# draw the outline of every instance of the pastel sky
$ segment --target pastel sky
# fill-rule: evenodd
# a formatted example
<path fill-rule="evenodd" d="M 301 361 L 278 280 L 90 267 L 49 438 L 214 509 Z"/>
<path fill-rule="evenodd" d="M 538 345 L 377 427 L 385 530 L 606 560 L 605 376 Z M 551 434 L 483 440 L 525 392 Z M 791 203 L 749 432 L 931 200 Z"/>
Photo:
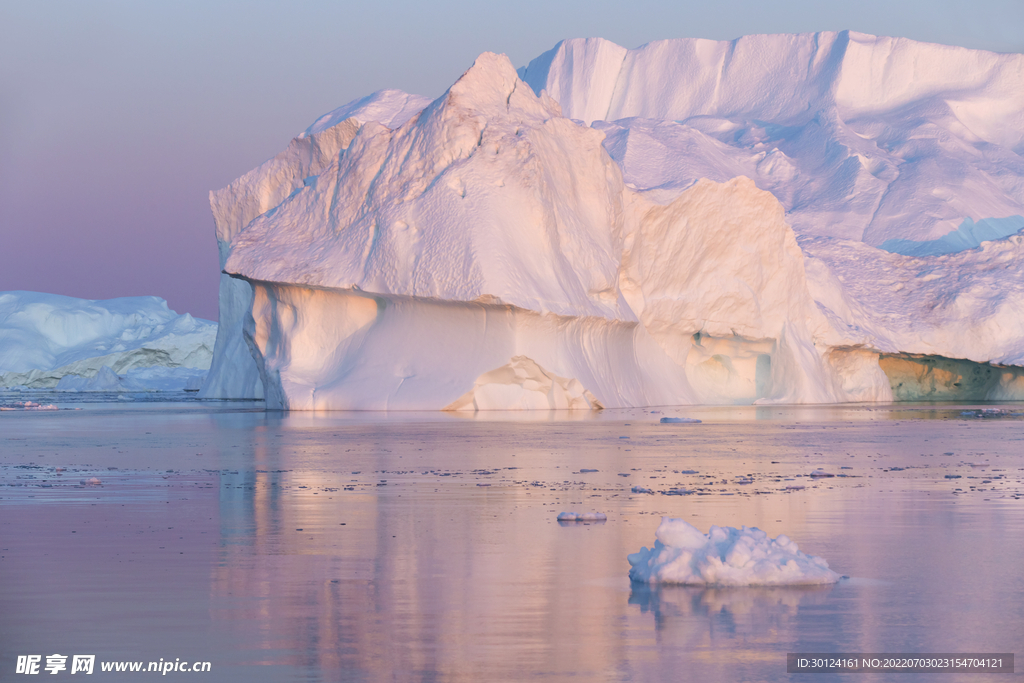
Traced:
<path fill-rule="evenodd" d="M 174 310 L 217 320 L 218 261 L 207 195 L 278 152 L 321 114 L 384 87 L 438 97 L 484 51 L 506 52 L 516 65 L 523 65 L 564 38 L 602 36 L 630 48 L 662 38 L 695 37 L 730 39 L 746 34 L 848 29 L 1004 52 L 1024 52 L 1024 3 L 1019 0 L 866 0 L 842 3 L 801 0 L 773 3 L 762 0 L 671 1 L 539 0 L 489 4 L 459 0 L 368 2 L 190 2 L 0 0 L 0 290 L 32 290 L 90 298 L 153 295 L 165 298 Z"/>

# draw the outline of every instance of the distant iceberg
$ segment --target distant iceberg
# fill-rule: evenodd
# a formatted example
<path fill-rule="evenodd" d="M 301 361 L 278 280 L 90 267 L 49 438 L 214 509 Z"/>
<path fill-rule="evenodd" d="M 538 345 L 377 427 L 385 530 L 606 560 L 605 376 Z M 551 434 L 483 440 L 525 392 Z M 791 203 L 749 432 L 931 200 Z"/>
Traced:
<path fill-rule="evenodd" d="M 217 327 L 215 323 L 172 312 L 164 300 L 156 297 L 129 297 L 98 301 L 41 293 L 0 291 L 0 387 L 70 391 L 178 391 L 202 381 L 210 365 Z"/>
<path fill-rule="evenodd" d="M 657 530 L 655 545 L 628 556 L 631 567 L 629 574 L 631 580 L 637 583 L 724 586 L 769 586 L 834 584 L 843 577 L 830 569 L 826 560 L 799 552 L 798 545 L 783 534 L 772 540 L 764 531 L 744 526 L 740 528 L 711 526 L 708 534 L 704 534 L 684 520 L 664 517 Z"/>

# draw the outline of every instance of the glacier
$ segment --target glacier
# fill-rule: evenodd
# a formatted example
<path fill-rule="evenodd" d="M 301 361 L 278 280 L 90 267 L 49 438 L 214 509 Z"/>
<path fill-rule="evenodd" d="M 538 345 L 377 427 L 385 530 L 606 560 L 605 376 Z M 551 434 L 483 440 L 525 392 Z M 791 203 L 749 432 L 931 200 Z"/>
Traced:
<path fill-rule="evenodd" d="M 819 403 L 934 399 L 1021 400 L 1024 396 L 1024 217 L 1024 57 L 842 32 L 744 37 L 734 41 L 668 40 L 629 50 L 602 39 L 566 40 L 518 71 L 505 56 L 486 53 L 436 101 L 389 89 L 327 113 L 292 141 L 284 152 L 210 196 L 221 259 L 220 326 L 203 397 L 266 397 L 268 409 L 556 409 L 716 403 Z"/>
<path fill-rule="evenodd" d="M 218 324 L 171 311 L 164 300 L 153 296 L 90 300 L 45 293 L 13 291 L 0 293 L 0 388 L 46 389 L 60 391 L 176 391 L 198 388 L 212 362 Z"/>

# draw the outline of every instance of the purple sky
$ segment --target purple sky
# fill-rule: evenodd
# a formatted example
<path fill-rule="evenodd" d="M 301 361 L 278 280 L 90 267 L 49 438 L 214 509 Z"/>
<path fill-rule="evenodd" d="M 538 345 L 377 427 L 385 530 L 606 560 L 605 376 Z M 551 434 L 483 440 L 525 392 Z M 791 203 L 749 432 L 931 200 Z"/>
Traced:
<path fill-rule="evenodd" d="M 980 0 L 971 7 L 955 0 L 867 0 L 837 7 L 811 0 L 772 4 L 757 0 L 629 3 L 572 0 L 556 3 L 529 0 L 488 9 L 467 0 L 389 3 L 149 2 L 0 2 L 0 290 L 32 290 L 90 298 L 154 295 L 166 298 L 173 309 L 216 321 L 218 265 L 208 194 L 280 151 L 323 112 L 387 86 L 430 96 L 438 96 L 485 50 L 504 52 L 520 66 L 566 37 L 602 36 L 631 48 L 656 39 L 688 36 L 727 39 L 745 34 L 849 29 L 1001 51 L 1024 52 L 1024 4 L 1019 0 Z"/>

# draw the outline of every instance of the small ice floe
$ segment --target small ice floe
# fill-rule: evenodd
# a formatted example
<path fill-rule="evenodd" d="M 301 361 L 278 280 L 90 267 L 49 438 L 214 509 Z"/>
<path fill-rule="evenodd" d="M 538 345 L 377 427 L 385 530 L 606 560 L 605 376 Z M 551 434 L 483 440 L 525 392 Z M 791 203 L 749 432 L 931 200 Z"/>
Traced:
<path fill-rule="evenodd" d="M 573 512 L 560 512 L 557 517 L 557 521 L 562 522 L 593 522 L 606 521 L 607 517 L 605 513 L 597 512 L 589 512 L 585 513 Z"/>
<path fill-rule="evenodd" d="M 96 477 L 90 477 L 92 478 L 84 479 L 80 480 L 80 484 L 84 485 L 93 486 L 102 484 L 101 480 Z"/>
<path fill-rule="evenodd" d="M 785 534 L 772 539 L 763 531 L 745 526 L 741 528 L 711 526 L 708 534 L 704 534 L 682 519 L 664 517 L 656 532 L 654 548 L 645 548 L 627 557 L 631 567 L 629 575 L 632 582 L 691 585 L 740 586 L 816 585 L 837 583 L 843 577 L 829 569 L 828 564 L 823 558 L 806 555 Z"/>
<path fill-rule="evenodd" d="M 632 493 L 645 494 L 653 494 L 653 490 L 639 486 L 633 486 L 631 490 Z"/>
<path fill-rule="evenodd" d="M 962 478 L 961 475 L 952 474 L 949 474 L 945 475 L 946 480 L 947 479 L 957 479 Z"/>
<path fill-rule="evenodd" d="M 973 468 L 985 468 L 989 467 L 989 463 L 985 462 L 969 462 L 968 465 Z"/>
<path fill-rule="evenodd" d="M 665 424 L 675 424 L 679 423 L 686 424 L 698 424 L 702 422 L 700 419 L 680 417 L 663 417 L 660 419 L 660 423 Z"/>
<path fill-rule="evenodd" d="M 579 471 L 581 473 L 595 473 L 599 471 L 598 469 L 581 468 Z"/>
<path fill-rule="evenodd" d="M 694 491 L 680 488 L 673 488 L 668 490 L 660 492 L 664 495 L 676 496 L 689 495 L 694 493 Z"/>
<path fill-rule="evenodd" d="M 829 473 L 822 469 L 818 468 L 811 472 L 808 476 L 815 478 L 833 477 L 836 475 Z"/>
<path fill-rule="evenodd" d="M 0 404 L 0 410 L 4 411 L 27 410 L 58 410 L 58 406 L 51 404 L 41 404 L 28 400 L 30 401 L 8 403 Z"/>
<path fill-rule="evenodd" d="M 1015 417 L 1019 417 L 1024 416 L 1024 414 L 1016 412 L 1012 412 L 1006 409 L 994 408 L 985 408 L 983 409 L 963 411 L 960 414 L 965 417 L 986 418 Z"/>

